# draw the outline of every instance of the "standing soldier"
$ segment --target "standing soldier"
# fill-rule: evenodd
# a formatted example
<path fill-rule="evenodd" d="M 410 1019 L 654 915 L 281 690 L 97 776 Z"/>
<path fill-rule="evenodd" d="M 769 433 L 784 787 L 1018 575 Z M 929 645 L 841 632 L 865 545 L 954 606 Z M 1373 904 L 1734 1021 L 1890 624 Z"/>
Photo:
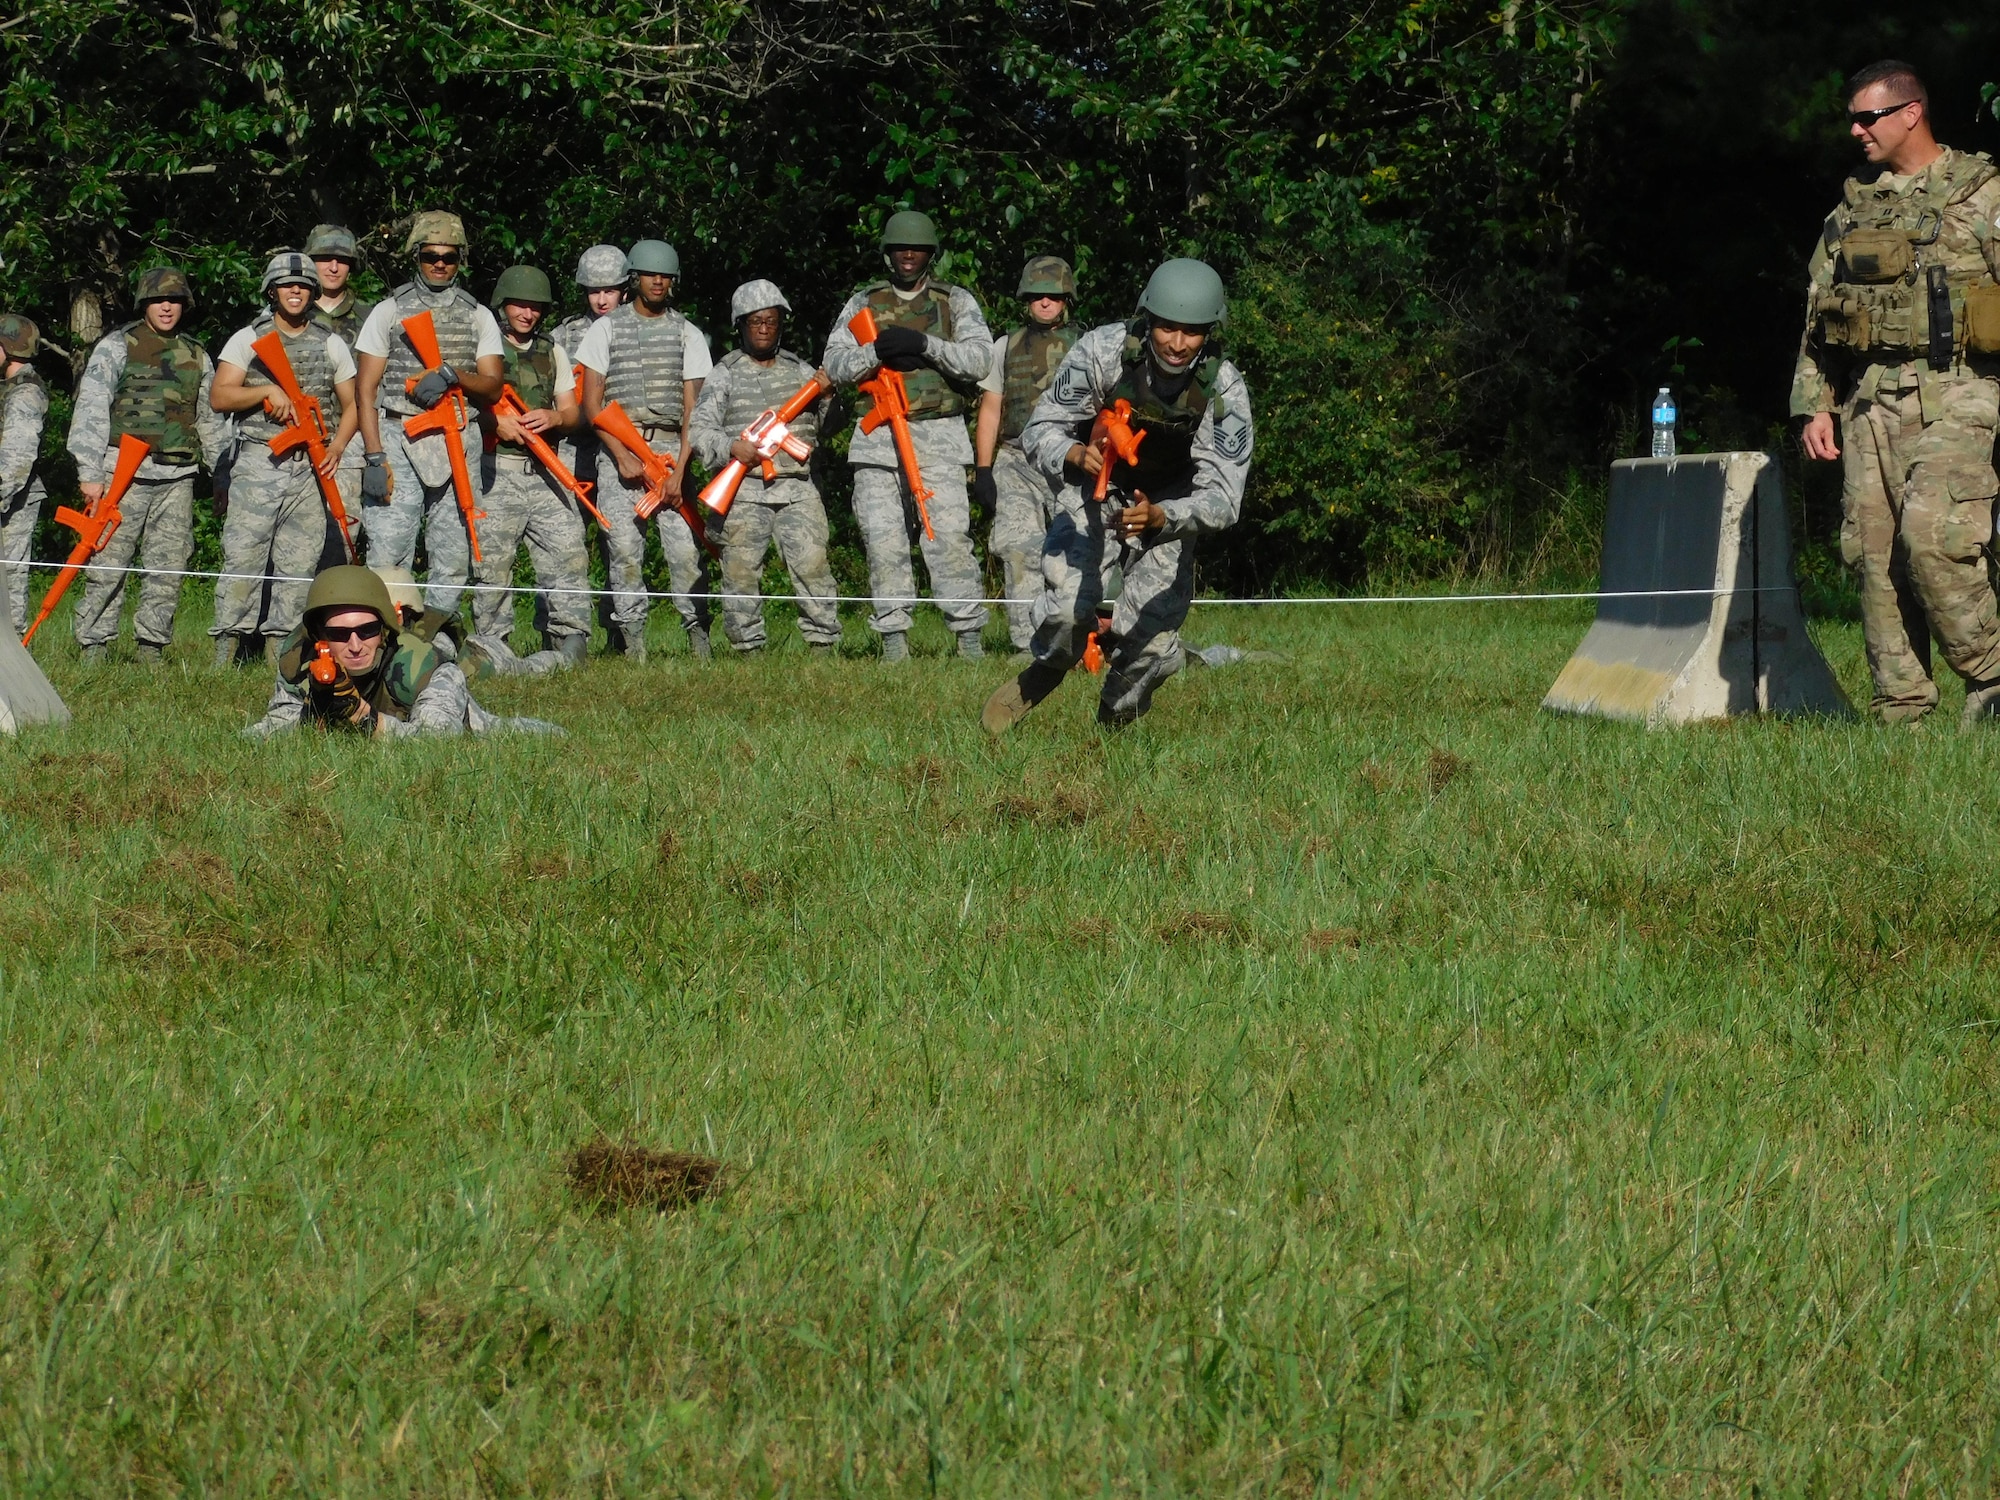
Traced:
<path fill-rule="evenodd" d="M 1874 714 L 1885 722 L 1919 721 L 1937 704 L 1938 688 L 1930 673 L 1930 636 L 1935 633 L 1947 662 L 1966 682 L 1965 726 L 2000 710 L 2000 624 L 1987 566 L 1997 480 L 1992 458 L 2000 396 L 2000 236 L 2000 176 L 1987 158 L 1946 149 L 1933 138 L 1925 87 L 1908 64 L 1884 60 L 1854 75 L 1846 92 L 1850 129 L 1873 168 L 1850 179 L 1810 258 L 1808 319 L 1790 398 L 1809 458 L 1842 459 L 1834 413 L 1845 435 L 1841 553 L 1859 579 Z"/>
<path fill-rule="evenodd" d="M 507 641 L 514 622 L 514 596 L 508 588 L 517 551 L 525 541 L 542 594 L 547 644 L 573 665 L 587 655 L 590 625 L 584 532 L 579 507 L 554 481 L 521 438 L 523 428 L 552 443 L 579 426 L 580 419 L 569 352 L 540 328 L 554 295 L 547 275 L 533 266 L 516 265 L 501 273 L 492 296 L 503 322 L 504 383 L 528 410 L 522 416 L 492 413 L 497 442 L 482 464 L 483 547 L 482 586 L 473 599 L 475 632 Z"/>
<path fill-rule="evenodd" d="M 817 443 L 821 421 L 831 404 L 830 385 L 809 361 L 782 347 L 784 320 L 791 306 L 778 287 L 764 279 L 738 286 L 730 309 L 738 331 L 739 347 L 721 358 L 706 382 L 689 427 L 693 449 L 711 469 L 719 470 L 733 458 L 749 467 L 722 526 L 725 635 L 739 652 L 761 651 L 767 638 L 758 593 L 765 557 L 774 538 L 797 593 L 800 631 L 815 655 L 831 655 L 840 638 L 835 585 L 827 559 L 828 521 L 809 466 L 780 449 L 771 460 L 776 477 L 765 481 L 758 452 L 739 435 L 766 410 L 777 409 L 816 377 L 822 384 L 821 397 L 788 425 L 791 433 L 808 445 Z"/>
<path fill-rule="evenodd" d="M 653 450 L 669 455 L 675 463 L 656 522 L 673 594 L 695 656 L 710 657 L 708 584 L 701 550 L 688 524 L 676 509 L 690 448 L 684 429 L 712 363 L 705 334 L 670 305 L 680 265 L 676 249 L 661 240 L 637 241 L 628 254 L 635 298 L 598 320 L 585 336 L 577 357 L 584 370 L 583 412 L 591 422 L 608 403 L 618 402 Z M 616 492 L 608 484 L 598 489 L 598 505 L 611 526 L 607 536 L 614 624 L 627 657 L 645 660 L 644 528 L 634 509 L 646 491 L 641 462 L 614 439 L 600 433 L 599 441 L 623 482 Z"/>
<path fill-rule="evenodd" d="M 1109 324 L 1086 333 L 1066 357 L 1022 435 L 1025 455 L 1044 473 L 1064 480 L 1043 551 L 1043 592 L 1034 607 L 1033 662 L 988 699 L 981 722 L 991 735 L 1005 733 L 1060 684 L 1081 654 L 1115 567 L 1124 579 L 1112 616 L 1097 720 L 1107 727 L 1122 727 L 1147 712 L 1154 690 L 1184 663 L 1178 635 L 1193 596 L 1193 557 L 1188 542 L 1236 523 L 1254 444 L 1248 387 L 1222 354 L 1216 332 L 1227 314 L 1224 287 L 1215 271 L 1200 261 L 1176 258 L 1161 265 L 1150 278 L 1133 322 Z M 1135 466 L 1117 466 L 1106 502 L 1096 503 L 1084 492 L 1108 459 L 1089 436 L 1097 415 L 1122 398 L 1131 404 L 1133 429 L 1143 434 Z"/>
<path fill-rule="evenodd" d="M 940 243 L 934 223 L 924 214 L 906 210 L 890 216 L 879 242 L 890 274 L 849 297 L 835 322 L 825 350 L 824 367 L 838 383 L 853 384 L 883 366 L 903 372 L 909 395 L 913 446 L 923 483 L 935 493 L 928 503 L 935 538 L 917 534 L 938 603 L 965 659 L 983 655 L 979 635 L 987 619 L 981 577 L 970 539 L 970 511 L 965 472 L 974 457 L 962 416 L 992 362 L 992 336 L 971 293 L 928 277 Z M 849 447 L 855 512 L 864 534 L 873 599 L 872 626 L 881 636 L 884 661 L 904 660 L 916 596 L 909 548 L 915 512 L 889 424 L 868 433 L 855 432 Z M 859 346 L 847 324 L 864 306 L 871 309 L 881 334 L 873 345 Z M 864 415 L 873 404 L 863 397 L 859 408 Z"/>
<path fill-rule="evenodd" d="M 352 359 L 363 326 L 374 305 L 358 299 L 348 283 L 359 260 L 359 244 L 353 233 L 343 226 L 323 224 L 314 227 L 305 243 L 305 254 L 312 260 L 321 286 L 312 310 L 313 323 L 341 340 Z M 350 442 L 342 455 L 337 480 L 358 546 L 364 532 L 364 511 L 360 501 L 363 444 Z M 327 519 L 321 562 L 323 567 L 347 561 L 343 539 L 330 514 Z"/>
<path fill-rule="evenodd" d="M 1017 654 L 1028 651 L 1031 641 L 1030 607 L 1039 588 L 1042 544 L 1050 523 L 1057 484 L 1027 461 L 1020 440 L 1034 407 L 1082 331 L 1070 319 L 1076 293 L 1072 268 L 1058 257 L 1040 256 L 1027 261 L 1016 294 L 1024 303 L 1028 322 L 994 341 L 992 366 L 982 382 L 976 427 L 974 493 L 992 518 L 988 550 L 1002 562 L 1009 636 Z"/>
<path fill-rule="evenodd" d="M 626 252 L 614 244 L 597 244 L 581 253 L 573 279 L 586 300 L 583 310 L 560 323 L 552 337 L 575 359 L 591 326 L 627 301 L 630 273 Z M 579 480 L 593 486 L 594 493 L 602 485 L 599 470 L 600 450 L 594 430 L 587 421 L 580 421 L 578 428 L 559 445 L 560 456 Z M 595 613 L 610 641 L 616 634 L 608 596 L 596 600 Z M 577 394 L 580 406 L 582 398 L 581 367 L 577 368 Z M 609 538 L 606 539 L 606 577 L 610 575 Z M 590 530 L 586 527 L 586 547 Z"/>
<path fill-rule="evenodd" d="M 468 244 L 458 215 L 430 210 L 416 215 L 405 246 L 416 257 L 417 277 L 396 288 L 368 316 L 356 344 L 361 433 L 364 449 L 361 493 L 373 564 L 411 567 L 421 525 L 429 566 L 425 613 L 413 633 L 428 641 L 455 615 L 469 575 L 470 539 L 454 490 L 447 441 L 462 443 L 469 471 L 477 471 L 481 434 L 470 420 L 461 434 L 427 433 L 413 440 L 404 433 L 402 420 L 437 406 L 455 386 L 484 403 L 499 398 L 503 365 L 500 331 L 494 315 L 458 283 Z M 401 325 L 404 320 L 430 311 L 443 360 L 440 370 L 428 372 Z"/>
<path fill-rule="evenodd" d="M 28 559 L 46 490 L 36 468 L 48 406 L 47 387 L 30 363 L 40 348 L 37 325 L 19 314 L 0 315 L 0 559 L 5 562 L 8 616 L 17 637 L 27 626 Z"/>
<path fill-rule="evenodd" d="M 225 577 L 217 587 L 213 627 L 216 666 L 234 666 L 242 649 L 258 631 L 266 577 L 270 579 L 268 609 L 263 611 L 264 656 L 274 664 L 281 643 L 299 623 L 323 547 L 328 512 L 308 450 L 302 444 L 279 457 L 268 444 L 295 421 L 292 404 L 253 348 L 255 341 L 275 331 L 302 394 L 319 402 L 323 416 L 338 415 L 329 439 L 327 476 L 333 477 L 358 425 L 355 363 L 345 343 L 313 317 L 312 304 L 320 289 L 314 262 L 301 252 L 284 252 L 272 258 L 262 279 L 268 309 L 230 338 L 219 358 L 209 403 L 217 413 L 235 414 L 237 448 L 222 539 Z"/>
<path fill-rule="evenodd" d="M 158 663 L 171 637 L 184 569 L 191 551 L 194 475 L 204 463 L 213 470 L 227 443 L 226 426 L 208 404 L 214 367 L 205 349 L 179 327 L 194 301 L 188 279 L 179 268 L 165 265 L 142 273 L 136 291 L 141 317 L 101 339 L 93 350 L 77 389 L 67 448 L 76 460 L 81 496 L 90 504 L 103 497 L 123 435 L 144 439 L 151 449 L 121 504 L 122 523 L 92 562 L 106 571 L 87 573 L 83 596 L 74 616 L 74 633 L 86 661 L 103 661 L 117 632 L 126 579 L 122 571 L 138 553 L 144 575 L 135 617 L 136 655 L 141 662 Z"/>

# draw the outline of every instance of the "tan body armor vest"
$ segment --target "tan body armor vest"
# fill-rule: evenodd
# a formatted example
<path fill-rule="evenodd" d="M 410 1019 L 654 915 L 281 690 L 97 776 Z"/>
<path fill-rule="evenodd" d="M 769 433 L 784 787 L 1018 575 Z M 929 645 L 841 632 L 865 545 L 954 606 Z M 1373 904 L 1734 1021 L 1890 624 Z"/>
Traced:
<path fill-rule="evenodd" d="M 340 408 L 334 388 L 333 365 L 326 345 L 331 331 L 311 320 L 298 335 L 280 334 L 288 361 L 303 393 L 318 400 L 330 435 L 339 422 Z M 238 434 L 244 442 L 266 443 L 290 425 L 275 422 L 261 405 L 238 416 Z M 246 376 L 251 383 L 276 385 L 276 379 L 254 355 Z M 259 338 L 276 328 L 276 319 L 268 308 L 250 325 Z"/>

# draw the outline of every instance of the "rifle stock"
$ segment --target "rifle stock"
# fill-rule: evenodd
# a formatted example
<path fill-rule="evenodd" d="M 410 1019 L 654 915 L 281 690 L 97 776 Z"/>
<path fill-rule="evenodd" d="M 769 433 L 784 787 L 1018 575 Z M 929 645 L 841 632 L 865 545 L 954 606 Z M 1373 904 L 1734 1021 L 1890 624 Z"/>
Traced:
<path fill-rule="evenodd" d="M 927 539 L 936 539 L 926 503 L 935 493 L 924 484 L 914 449 L 909 423 L 910 408 L 904 376 L 882 364 L 871 379 L 858 383 L 858 389 L 872 396 L 873 408 L 859 421 L 862 433 L 872 433 L 885 423 L 890 425 L 898 455 Z M 848 329 L 859 345 L 873 345 L 879 330 L 871 309 L 864 306 L 849 320 Z"/>
<path fill-rule="evenodd" d="M 467 530 L 472 560 L 476 564 L 483 562 L 476 521 L 483 514 L 477 510 L 461 437 L 470 419 L 463 388 L 454 383 L 440 402 L 428 411 L 403 419 L 405 436 L 415 439 L 432 432 L 444 433 L 455 496 Z M 402 321 L 401 327 L 428 374 L 443 366 L 432 313 L 428 309 Z M 406 394 L 413 395 L 420 376 L 405 380 Z"/>
<path fill-rule="evenodd" d="M 58 506 L 54 519 L 76 531 L 79 538 L 46 595 L 37 616 L 21 639 L 26 646 L 53 611 L 89 559 L 103 550 L 123 520 L 118 505 L 131 486 L 151 447 L 143 440 L 128 434 L 121 437 L 114 473 L 103 495 L 84 512 Z"/>
<path fill-rule="evenodd" d="M 578 479 L 562 461 L 555 449 L 539 433 L 523 427 L 519 429 L 522 443 L 558 485 L 572 495 L 603 529 L 609 530 L 608 523 L 590 498 L 591 485 Z M 493 410 L 519 421 L 530 410 L 511 385 L 505 385 L 499 400 L 493 404 Z"/>
<path fill-rule="evenodd" d="M 315 481 L 326 505 L 337 524 L 349 563 L 358 558 L 349 521 L 336 479 L 321 470 L 329 455 L 329 439 L 320 402 L 303 392 L 278 332 L 274 329 L 253 342 L 252 350 L 293 406 L 293 424 L 272 437 L 267 444 L 272 454 L 282 458 L 303 445 L 313 468 Z"/>

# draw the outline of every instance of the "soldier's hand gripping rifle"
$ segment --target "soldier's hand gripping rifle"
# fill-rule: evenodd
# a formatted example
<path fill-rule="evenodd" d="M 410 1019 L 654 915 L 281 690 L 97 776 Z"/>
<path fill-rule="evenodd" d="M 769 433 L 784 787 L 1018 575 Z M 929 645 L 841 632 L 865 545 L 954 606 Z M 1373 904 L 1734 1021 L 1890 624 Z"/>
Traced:
<path fill-rule="evenodd" d="M 618 402 L 612 401 L 603 406 L 593 420 L 593 425 L 626 448 L 641 464 L 647 489 L 633 509 L 640 521 L 648 520 L 665 504 L 667 484 L 674 467 L 674 460 L 669 456 L 655 452 Z M 674 508 L 687 524 L 697 544 L 718 555 L 720 551 L 709 542 L 699 509 L 682 493 L 676 497 Z"/>
<path fill-rule="evenodd" d="M 899 458 L 927 538 L 936 539 L 926 503 L 935 493 L 924 485 L 914 450 L 909 424 L 910 407 L 903 373 L 881 365 L 874 376 L 857 386 L 872 398 L 872 409 L 859 420 L 860 431 L 871 433 L 887 422 L 891 427 Z M 871 309 L 864 306 L 849 321 L 847 327 L 859 345 L 873 345 L 879 331 Z"/>
<path fill-rule="evenodd" d="M 339 528 L 348 563 L 358 560 L 349 520 L 336 478 L 325 467 L 330 457 L 329 438 L 320 401 L 303 392 L 278 331 L 274 329 L 252 342 L 251 349 L 292 406 L 292 425 L 272 437 L 267 444 L 272 454 L 281 458 L 304 446 L 323 500 Z"/>
<path fill-rule="evenodd" d="M 483 562 L 476 523 L 482 513 L 477 512 L 471 479 L 464 456 L 462 434 L 470 419 L 463 387 L 454 382 L 431 410 L 403 419 L 403 430 L 412 440 L 434 431 L 443 434 L 451 468 L 453 489 L 467 529 L 473 563 Z M 426 376 L 444 367 L 431 311 L 426 310 L 402 321 L 401 326 L 415 353 L 425 366 Z M 413 397 L 422 377 L 411 377 L 405 381 L 406 394 Z"/>
<path fill-rule="evenodd" d="M 552 480 L 571 495 L 605 530 L 609 531 L 609 523 L 591 500 L 591 484 L 579 480 L 563 462 L 556 451 L 541 434 L 523 424 L 518 426 L 519 439 L 541 465 Z M 504 385 L 501 397 L 492 406 L 492 412 L 512 418 L 518 425 L 530 410 L 511 385 Z"/>
<path fill-rule="evenodd" d="M 775 457 L 781 451 L 800 463 L 807 462 L 813 448 L 791 432 L 789 425 L 816 402 L 827 387 L 822 373 L 818 373 L 780 407 L 766 410 L 742 431 L 739 438 L 757 451 L 762 479 L 768 482 L 776 478 Z M 726 515 L 748 470 L 746 463 L 733 459 L 700 491 L 699 500 L 719 516 Z"/>
<path fill-rule="evenodd" d="M 21 639 L 25 647 L 54 611 L 66 591 L 91 557 L 102 551 L 123 521 L 118 505 L 136 478 L 137 472 L 150 451 L 150 444 L 129 434 L 121 437 L 113 476 L 100 498 L 90 503 L 85 513 L 58 506 L 54 519 L 77 532 L 78 540 L 45 596 L 39 612 Z"/>
<path fill-rule="evenodd" d="M 1092 498 L 1100 503 L 1107 498 L 1114 460 L 1129 466 L 1136 466 L 1139 447 L 1146 435 L 1144 431 L 1136 431 L 1131 425 L 1132 408 L 1128 400 L 1119 397 L 1107 408 L 1100 411 L 1094 423 L 1089 445 L 1100 452 L 1102 463 L 1096 477 Z"/>

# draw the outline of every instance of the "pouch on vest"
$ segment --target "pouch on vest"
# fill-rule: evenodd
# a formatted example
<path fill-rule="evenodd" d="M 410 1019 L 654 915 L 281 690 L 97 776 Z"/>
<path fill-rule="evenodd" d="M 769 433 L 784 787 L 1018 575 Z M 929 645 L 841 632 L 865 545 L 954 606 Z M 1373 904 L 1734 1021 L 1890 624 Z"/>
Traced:
<path fill-rule="evenodd" d="M 1970 287 L 1966 292 L 1963 305 L 1964 330 L 1962 344 L 1970 352 L 1989 355 L 2000 354 L 2000 283 L 1985 281 Z"/>
<path fill-rule="evenodd" d="M 1915 249 L 1909 234 L 1899 229 L 1858 228 L 1848 232 L 1840 241 L 1840 257 L 1848 273 L 1843 279 L 1863 284 L 1882 284 L 1905 278 L 1914 265 Z"/>

